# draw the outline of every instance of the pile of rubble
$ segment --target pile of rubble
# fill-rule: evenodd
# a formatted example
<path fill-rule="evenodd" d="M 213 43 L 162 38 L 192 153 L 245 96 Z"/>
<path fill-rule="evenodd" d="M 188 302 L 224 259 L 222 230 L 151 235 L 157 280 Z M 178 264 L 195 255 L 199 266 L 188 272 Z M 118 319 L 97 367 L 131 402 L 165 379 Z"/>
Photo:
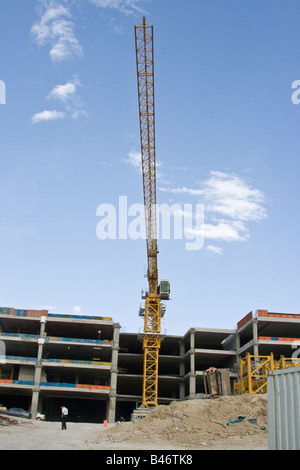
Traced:
<path fill-rule="evenodd" d="M 220 447 L 225 448 L 228 443 L 247 445 L 251 446 L 251 440 L 256 447 L 266 447 L 268 439 L 267 424 L 267 395 L 256 396 L 246 395 L 227 396 L 210 399 L 199 399 L 180 402 L 174 402 L 166 406 L 159 406 L 154 409 L 144 418 L 133 422 L 117 423 L 114 428 L 108 430 L 105 436 L 101 435 L 101 439 L 114 443 L 136 441 L 156 443 L 164 441 L 166 445 L 182 446 L 182 448 Z"/>
<path fill-rule="evenodd" d="M 18 424 L 19 421 L 16 419 L 9 416 L 6 416 L 0 413 L 0 425 L 3 426 L 13 425 Z"/>

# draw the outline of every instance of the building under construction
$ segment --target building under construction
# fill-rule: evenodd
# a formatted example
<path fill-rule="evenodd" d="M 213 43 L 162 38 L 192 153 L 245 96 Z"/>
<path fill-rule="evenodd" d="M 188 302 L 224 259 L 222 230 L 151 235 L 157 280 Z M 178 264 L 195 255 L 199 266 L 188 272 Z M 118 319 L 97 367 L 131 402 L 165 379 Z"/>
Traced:
<path fill-rule="evenodd" d="M 55 420 L 60 418 L 60 406 L 65 405 L 69 408 L 69 420 L 83 422 L 113 422 L 122 418 L 129 420 L 134 410 L 144 409 L 178 400 L 192 399 L 234 393 L 266 393 L 266 375 L 275 369 L 293 366 L 297 360 L 297 349 L 293 348 L 300 344 L 300 314 L 281 314 L 258 310 L 255 315 L 250 313 L 240 320 L 235 329 L 191 328 L 182 336 L 161 335 L 161 319 L 165 312 L 164 300 L 169 300 L 170 285 L 167 280 L 159 281 L 156 216 L 156 176 L 153 29 L 144 17 L 135 27 L 135 36 L 141 154 L 146 235 L 148 289 L 145 293 L 145 302 L 139 313 L 144 319 L 143 334 L 120 332 L 120 324 L 107 317 L 52 314 L 45 310 L 22 310 L 11 308 L 0 308 L 0 403 L 7 408 L 18 407 L 30 410 L 33 418 L 42 412 L 48 420 Z"/>
<path fill-rule="evenodd" d="M 31 410 L 33 417 L 39 412 L 45 414 L 47 420 L 58 420 L 60 416 L 60 405 L 68 406 L 71 421 L 88 422 L 113 422 L 122 418 L 129 420 L 133 411 L 141 405 L 143 398 L 143 369 L 144 357 L 139 333 L 120 333 L 120 324 L 107 317 L 50 314 L 48 311 L 22 310 L 11 308 L 0 308 L 0 404 L 8 408 L 17 407 Z M 264 385 L 252 389 L 246 384 L 261 383 L 265 373 L 257 372 L 260 360 L 270 370 L 293 365 L 297 360 L 300 343 L 300 315 L 272 313 L 265 310 L 256 310 L 255 315 L 251 312 L 239 321 L 234 329 L 223 329 L 192 327 L 182 336 L 166 335 L 161 343 L 158 372 L 158 404 L 168 404 L 173 401 L 207 397 L 211 395 L 206 379 L 209 370 L 228 371 L 230 390 L 226 393 L 265 393 Z M 250 358 L 254 358 L 256 374 L 250 375 Z"/>

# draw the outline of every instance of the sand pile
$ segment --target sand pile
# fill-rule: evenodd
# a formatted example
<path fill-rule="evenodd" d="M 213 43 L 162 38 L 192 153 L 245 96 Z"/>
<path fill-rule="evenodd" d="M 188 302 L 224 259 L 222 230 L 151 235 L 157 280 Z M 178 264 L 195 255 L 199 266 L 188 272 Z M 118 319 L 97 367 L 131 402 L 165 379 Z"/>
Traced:
<path fill-rule="evenodd" d="M 158 406 L 145 418 L 135 422 L 123 423 L 117 423 L 115 427 L 108 430 L 105 439 L 113 443 L 135 440 L 157 442 L 164 441 L 169 444 L 191 448 L 196 448 L 215 445 L 221 447 L 225 447 L 225 441 L 236 442 L 244 438 L 251 441 L 251 436 L 256 436 L 255 442 L 266 444 L 267 440 L 267 395 L 256 396 L 242 395 L 214 398 L 216 399 L 205 399 L 189 400 L 182 402 L 175 402 L 166 406 Z M 255 418 L 257 424 L 252 423 Z"/>

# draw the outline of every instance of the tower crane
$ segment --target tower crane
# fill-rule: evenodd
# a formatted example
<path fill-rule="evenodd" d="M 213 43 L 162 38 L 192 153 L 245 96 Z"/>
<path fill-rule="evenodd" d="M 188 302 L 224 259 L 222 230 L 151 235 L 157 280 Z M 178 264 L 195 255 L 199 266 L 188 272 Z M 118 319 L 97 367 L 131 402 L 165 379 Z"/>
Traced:
<path fill-rule="evenodd" d="M 154 65 L 153 42 L 153 25 L 147 24 L 144 16 L 141 22 L 135 25 L 135 38 L 138 92 L 141 150 L 146 231 L 148 291 L 145 295 L 145 306 L 140 310 L 140 315 L 144 317 L 143 344 L 144 357 L 143 374 L 143 399 L 141 407 L 146 408 L 157 406 L 158 388 L 158 360 L 161 343 L 161 318 L 166 306 L 160 301 L 169 299 L 170 287 L 168 281 L 162 281 L 158 285 L 158 273 L 157 256 L 158 252 L 157 241 L 156 196 L 156 167 L 155 144 L 155 116 L 154 93 Z"/>

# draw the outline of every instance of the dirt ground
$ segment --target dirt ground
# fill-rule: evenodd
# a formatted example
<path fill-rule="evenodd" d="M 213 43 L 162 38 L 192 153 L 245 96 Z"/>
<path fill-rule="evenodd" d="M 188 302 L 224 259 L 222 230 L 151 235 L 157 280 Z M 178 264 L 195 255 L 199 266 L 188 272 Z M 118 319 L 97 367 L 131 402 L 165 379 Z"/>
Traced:
<path fill-rule="evenodd" d="M 0 450 L 134 450 L 264 450 L 268 450 L 267 409 L 267 395 L 256 396 L 243 395 L 206 399 L 190 400 L 165 406 L 157 406 L 146 418 L 133 422 L 118 423 L 104 427 L 103 423 L 99 424 L 81 423 L 67 423 L 67 431 L 62 431 L 60 422 L 45 422 L 20 419 L 0 419 Z M 255 423 L 250 419 L 256 419 Z"/>

